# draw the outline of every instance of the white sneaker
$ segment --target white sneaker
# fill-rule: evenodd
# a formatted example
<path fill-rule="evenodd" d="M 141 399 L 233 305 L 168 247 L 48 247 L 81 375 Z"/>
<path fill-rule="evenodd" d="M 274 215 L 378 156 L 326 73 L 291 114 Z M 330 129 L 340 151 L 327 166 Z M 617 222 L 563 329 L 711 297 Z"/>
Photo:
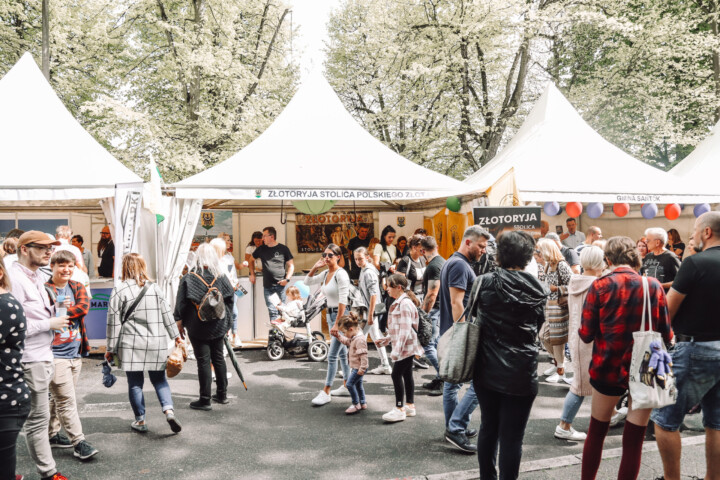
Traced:
<path fill-rule="evenodd" d="M 626 408 L 628 407 L 622 407 L 611 417 L 610 424 L 609 426 L 612 427 L 616 426 L 622 421 L 626 418 L 628 409 Z"/>
<path fill-rule="evenodd" d="M 560 376 L 557 372 L 556 373 L 546 378 L 545 381 L 551 383 L 557 383 L 561 381 L 561 380 L 565 381 L 566 378 L 565 375 Z"/>
<path fill-rule="evenodd" d="M 565 375 L 563 375 L 562 379 L 566 384 L 571 385 L 572 385 L 573 381 L 573 377 L 568 377 Z"/>
<path fill-rule="evenodd" d="M 545 376 L 549 376 L 556 372 L 557 368 L 553 365 L 552 364 L 549 368 L 544 371 L 542 375 Z"/>
<path fill-rule="evenodd" d="M 345 396 L 349 397 L 350 393 L 347 388 L 343 385 L 335 389 L 330 391 L 330 394 L 334 396 Z"/>
<path fill-rule="evenodd" d="M 226 378 L 228 379 L 232 378 L 232 374 L 231 372 L 227 372 L 226 374 Z"/>
<path fill-rule="evenodd" d="M 193 353 L 192 351 L 188 353 L 188 355 L 187 359 L 189 360 L 196 361 L 196 356 L 195 358 L 194 351 Z"/>
<path fill-rule="evenodd" d="M 313 405 L 320 406 L 330 403 L 332 398 L 330 394 L 325 393 L 324 391 L 320 391 L 319 393 L 311 402 Z"/>
<path fill-rule="evenodd" d="M 382 365 L 368 371 L 368 373 L 378 375 L 384 375 L 384 374 L 388 375 L 392 374 L 392 368 L 389 366 L 382 366 Z"/>
<path fill-rule="evenodd" d="M 412 417 L 416 416 L 416 408 L 414 407 L 410 407 L 407 405 L 406 404 L 403 408 L 403 410 L 406 416 L 408 417 Z"/>
<path fill-rule="evenodd" d="M 562 429 L 558 424 L 555 430 L 554 437 L 560 439 L 571 441 L 581 441 L 585 440 L 587 436 L 586 433 L 578 432 L 571 427 L 567 430 Z"/>
<path fill-rule="evenodd" d="M 391 423 L 403 421 L 406 419 L 406 414 L 404 411 L 394 408 L 392 410 L 382 416 L 382 419 L 386 422 Z"/>

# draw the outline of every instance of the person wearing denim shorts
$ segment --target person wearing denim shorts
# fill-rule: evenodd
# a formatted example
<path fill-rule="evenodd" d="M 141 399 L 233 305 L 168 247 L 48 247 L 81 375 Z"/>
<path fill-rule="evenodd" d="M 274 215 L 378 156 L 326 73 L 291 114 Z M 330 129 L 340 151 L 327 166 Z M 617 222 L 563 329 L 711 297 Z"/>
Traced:
<path fill-rule="evenodd" d="M 720 289 L 720 212 L 708 212 L 696 219 L 693 237 L 697 254 L 685 258 L 668 294 L 668 305 L 677 344 L 672 352 L 673 368 L 679 397 L 675 404 L 653 411 L 651 418 L 656 426 L 656 437 L 663 464 L 665 480 L 676 480 L 680 478 L 681 443 L 679 429 L 687 412 L 697 404 L 701 404 L 706 435 L 706 452 L 707 470 L 705 479 L 720 479 L 720 320 L 718 312 L 717 293 Z"/>

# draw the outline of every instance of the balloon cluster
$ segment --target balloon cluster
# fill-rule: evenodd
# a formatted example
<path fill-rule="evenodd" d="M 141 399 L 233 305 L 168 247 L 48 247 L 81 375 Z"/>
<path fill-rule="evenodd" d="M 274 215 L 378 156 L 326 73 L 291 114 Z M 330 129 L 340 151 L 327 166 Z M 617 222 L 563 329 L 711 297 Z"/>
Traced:
<path fill-rule="evenodd" d="M 664 216 L 669 220 L 675 220 L 679 218 L 685 206 L 686 205 L 675 203 L 665 205 L 664 212 Z M 600 202 L 592 202 L 587 205 L 587 215 L 593 219 L 598 218 L 604 214 L 604 205 Z M 658 206 L 654 203 L 641 204 L 641 213 L 644 219 L 652 219 L 656 217 L 658 213 Z M 583 210 L 583 205 L 579 202 L 567 202 L 565 210 L 569 217 L 576 218 L 582 214 Z M 543 208 L 545 214 L 549 216 L 555 216 L 561 213 L 562 209 L 559 203 L 555 201 L 545 202 Z M 615 203 L 612 208 L 615 215 L 619 217 L 625 217 L 630 211 L 630 205 L 627 203 Z M 711 210 L 710 205 L 706 203 L 695 205 L 693 212 L 696 218 Z"/>

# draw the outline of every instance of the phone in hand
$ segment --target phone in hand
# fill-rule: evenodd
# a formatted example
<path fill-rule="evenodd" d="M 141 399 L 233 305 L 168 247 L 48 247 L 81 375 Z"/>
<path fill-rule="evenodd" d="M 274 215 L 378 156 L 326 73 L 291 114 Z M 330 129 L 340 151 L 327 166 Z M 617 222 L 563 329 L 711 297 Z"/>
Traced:
<path fill-rule="evenodd" d="M 558 235 L 562 235 L 563 233 L 563 226 L 561 225 L 556 225 L 555 228 L 556 232 Z"/>

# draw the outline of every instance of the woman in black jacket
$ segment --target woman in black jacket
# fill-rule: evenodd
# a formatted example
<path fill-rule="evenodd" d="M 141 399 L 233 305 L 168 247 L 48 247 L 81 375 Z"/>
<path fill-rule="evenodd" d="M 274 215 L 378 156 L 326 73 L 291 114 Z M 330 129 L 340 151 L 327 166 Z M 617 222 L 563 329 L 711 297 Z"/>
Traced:
<path fill-rule="evenodd" d="M 223 404 L 227 404 L 227 373 L 223 353 L 225 335 L 231 326 L 234 298 L 234 290 L 222 268 L 215 250 L 210 244 L 203 244 L 198 247 L 196 257 L 196 265 L 180 280 L 174 313 L 180 331 L 186 329 L 194 350 L 197 361 L 200 390 L 200 399 L 190 403 L 191 408 L 201 410 L 212 410 L 211 400 Z M 201 322 L 197 307 L 207 292 L 209 284 L 218 289 L 223 298 L 225 306 L 225 317 Z M 212 374 L 211 363 L 216 373 L 217 393 L 211 397 Z"/>
<path fill-rule="evenodd" d="M 481 423 L 477 446 L 480 474 L 480 479 L 497 479 L 496 458 L 499 444 L 499 470 L 501 479 L 518 479 L 524 433 L 532 405 L 538 391 L 537 366 L 538 349 L 537 334 L 544 320 L 544 306 L 550 291 L 536 278 L 523 270 L 530 261 L 534 251 L 535 242 L 529 234 L 521 231 L 510 231 L 502 234 L 497 241 L 497 260 L 499 267 L 496 271 L 481 276 L 475 281 L 480 282 L 476 311 L 482 327 L 475 368 L 474 387 L 478 398 L 481 415 Z"/>

